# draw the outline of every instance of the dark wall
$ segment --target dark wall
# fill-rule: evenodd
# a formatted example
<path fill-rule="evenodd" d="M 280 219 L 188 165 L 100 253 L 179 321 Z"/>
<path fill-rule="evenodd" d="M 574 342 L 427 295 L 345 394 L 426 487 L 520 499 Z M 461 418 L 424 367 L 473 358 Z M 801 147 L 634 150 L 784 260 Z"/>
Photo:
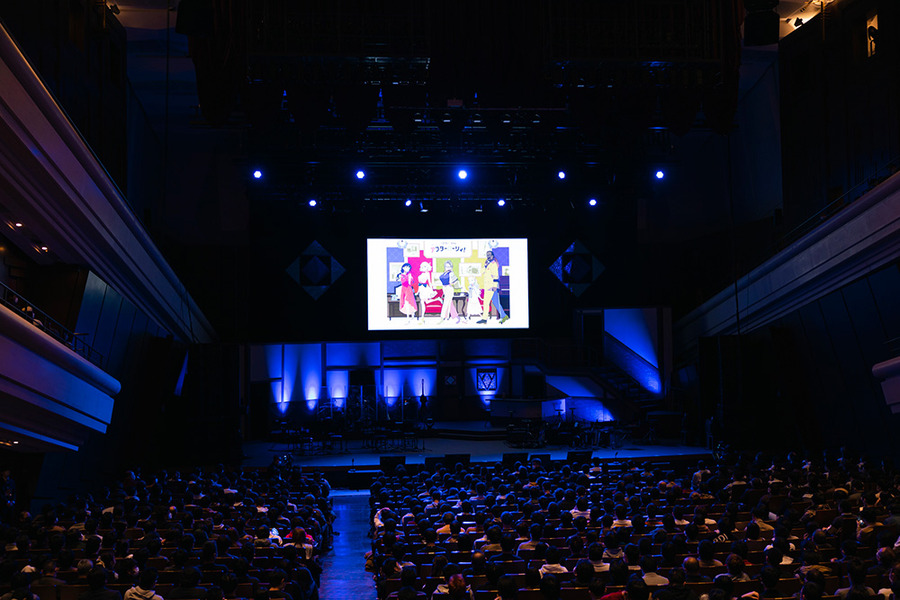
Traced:
<path fill-rule="evenodd" d="M 766 446 L 814 451 L 846 446 L 864 454 L 897 456 L 897 448 L 894 442 L 900 423 L 887 407 L 879 383 L 871 373 L 872 366 L 893 357 L 888 342 L 900 336 L 900 314 L 896 310 L 896 300 L 900 294 L 900 264 L 895 263 L 801 308 L 767 327 L 742 336 L 705 340 L 701 346 L 700 379 L 706 417 L 720 400 L 728 439 L 746 447 Z"/>
<path fill-rule="evenodd" d="M 900 72 L 897 68 L 900 27 L 900 5 L 892 0 L 857 0 L 830 5 L 823 29 L 821 17 L 816 17 L 782 40 L 779 47 L 782 91 L 782 124 L 785 222 L 788 229 L 796 226 L 833 201 L 861 185 L 855 196 L 867 189 L 871 181 L 888 173 L 884 168 L 891 161 L 900 158 Z M 875 56 L 867 56 L 866 21 L 876 11 L 878 16 L 879 41 Z"/>
<path fill-rule="evenodd" d="M 125 32 L 105 3 L 91 0 L 38 0 L 31 2 L 0 2 L 0 17 L 44 82 L 89 144 L 120 188 L 126 190 L 126 132 L 124 127 L 126 111 L 126 69 Z"/>

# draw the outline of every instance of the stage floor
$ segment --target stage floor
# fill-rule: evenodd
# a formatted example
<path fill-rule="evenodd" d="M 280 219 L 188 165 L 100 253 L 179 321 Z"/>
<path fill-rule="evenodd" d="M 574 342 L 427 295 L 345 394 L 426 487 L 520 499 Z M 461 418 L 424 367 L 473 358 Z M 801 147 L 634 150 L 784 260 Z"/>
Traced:
<path fill-rule="evenodd" d="M 297 451 L 288 444 L 268 442 L 248 442 L 244 444 L 243 467 L 261 467 L 270 465 L 274 457 L 290 454 L 295 464 L 313 468 L 336 467 L 368 469 L 379 466 L 381 456 L 406 456 L 406 464 L 424 464 L 426 457 L 460 453 L 470 454 L 472 462 L 487 462 L 500 461 L 504 453 L 526 452 L 530 454 L 550 454 L 552 460 L 566 460 L 568 452 L 576 450 L 592 450 L 592 456 L 604 459 L 645 459 L 665 457 L 710 457 L 710 451 L 703 447 L 688 446 L 665 442 L 650 444 L 645 441 L 633 441 L 626 438 L 619 448 L 599 447 L 573 448 L 567 445 L 547 445 L 541 448 L 518 448 L 510 446 L 502 439 L 473 439 L 480 435 L 486 438 L 495 438 L 506 431 L 502 428 L 492 428 L 485 422 L 460 421 L 435 423 L 434 430 L 440 430 L 442 437 L 423 437 L 418 440 L 418 450 L 376 450 L 367 447 L 364 440 L 346 440 L 343 450 L 326 453 Z M 467 439 L 451 439 L 452 432 L 457 432 Z"/>

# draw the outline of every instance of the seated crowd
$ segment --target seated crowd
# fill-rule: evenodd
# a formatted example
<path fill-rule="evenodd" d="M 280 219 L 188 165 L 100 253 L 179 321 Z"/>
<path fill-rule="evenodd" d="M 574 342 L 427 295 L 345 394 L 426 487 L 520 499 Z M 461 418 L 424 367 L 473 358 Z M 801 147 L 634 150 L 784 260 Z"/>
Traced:
<path fill-rule="evenodd" d="M 793 454 L 774 460 L 762 456 L 729 455 L 715 465 L 603 463 L 597 459 L 583 465 L 514 464 L 490 463 L 439 467 L 434 471 L 407 472 L 404 466 L 376 478 L 371 486 L 372 550 L 365 567 L 373 573 L 379 598 L 462 598 L 482 600 L 534 599 L 677 600 L 730 600 L 737 597 L 820 600 L 824 597 L 857 600 L 880 594 L 891 600 L 900 583 L 895 548 L 900 532 L 900 478 L 890 467 L 848 460 L 806 461 Z"/>
<path fill-rule="evenodd" d="M 224 468 L 155 474 L 127 473 L 117 485 L 96 496 L 71 496 L 66 503 L 47 507 L 39 514 L 19 513 L 14 523 L 0 524 L 5 543 L 0 560 L 0 586 L 5 591 L 2 600 L 217 600 L 236 598 L 311 600 L 318 598 L 319 556 L 331 546 L 333 517 L 328 484 L 320 475 L 306 475 L 298 468 L 276 462 L 271 468 L 255 471 L 231 471 Z"/>

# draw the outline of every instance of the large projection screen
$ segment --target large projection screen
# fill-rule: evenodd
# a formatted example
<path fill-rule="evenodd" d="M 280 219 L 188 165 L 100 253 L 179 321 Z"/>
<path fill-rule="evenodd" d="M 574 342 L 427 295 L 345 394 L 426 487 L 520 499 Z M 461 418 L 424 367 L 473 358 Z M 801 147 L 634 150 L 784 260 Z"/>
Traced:
<path fill-rule="evenodd" d="M 528 267 L 527 239 L 485 239 L 456 238 L 450 239 L 367 239 L 368 295 L 368 330 L 379 331 L 522 329 L 529 327 Z"/>

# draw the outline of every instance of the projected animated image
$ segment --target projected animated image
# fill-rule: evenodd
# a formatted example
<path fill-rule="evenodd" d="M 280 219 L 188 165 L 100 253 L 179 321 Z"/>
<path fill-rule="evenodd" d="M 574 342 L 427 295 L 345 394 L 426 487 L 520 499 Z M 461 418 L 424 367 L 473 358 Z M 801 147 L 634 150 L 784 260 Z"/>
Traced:
<path fill-rule="evenodd" d="M 494 328 L 528 328 L 527 239 L 369 239 L 368 244 L 368 313 L 370 330 L 429 328 L 458 329 Z"/>

